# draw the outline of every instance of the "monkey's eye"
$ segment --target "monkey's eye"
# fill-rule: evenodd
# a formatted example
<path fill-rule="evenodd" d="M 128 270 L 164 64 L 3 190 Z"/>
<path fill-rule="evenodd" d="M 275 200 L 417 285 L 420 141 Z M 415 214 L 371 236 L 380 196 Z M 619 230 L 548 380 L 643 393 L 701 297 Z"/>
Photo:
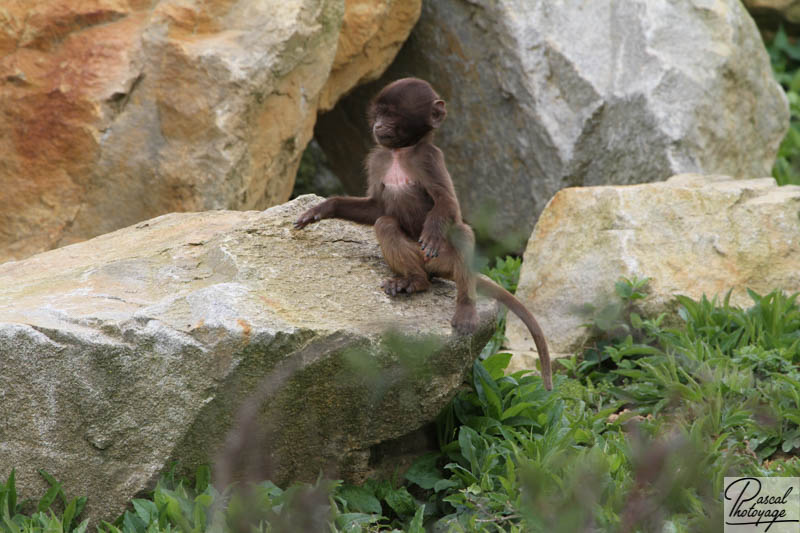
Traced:
<path fill-rule="evenodd" d="M 384 122 L 392 125 L 396 124 L 400 122 L 400 117 L 395 111 L 387 110 L 380 115 Z"/>
<path fill-rule="evenodd" d="M 369 106 L 367 113 L 367 118 L 370 123 L 374 123 L 379 118 L 385 120 L 386 105 L 382 104 L 376 102 Z"/>

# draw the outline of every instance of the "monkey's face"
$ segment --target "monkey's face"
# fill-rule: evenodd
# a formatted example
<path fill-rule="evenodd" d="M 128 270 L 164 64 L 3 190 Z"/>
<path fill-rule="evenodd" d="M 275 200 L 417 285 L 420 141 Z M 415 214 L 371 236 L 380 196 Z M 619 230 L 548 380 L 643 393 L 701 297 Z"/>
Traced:
<path fill-rule="evenodd" d="M 424 114 L 416 113 L 411 113 L 406 110 L 399 110 L 393 107 L 378 104 L 375 108 L 372 124 L 372 132 L 375 139 L 379 144 L 388 148 L 400 148 L 415 144 L 427 133 L 432 129 L 426 122 Z"/>
<path fill-rule="evenodd" d="M 394 82 L 383 89 L 371 104 L 369 110 L 369 120 L 374 138 L 379 144 L 388 148 L 399 148 L 414 145 L 443 121 L 446 114 L 444 110 L 444 102 L 440 100 L 428 83 L 422 80 L 408 78 Z"/>

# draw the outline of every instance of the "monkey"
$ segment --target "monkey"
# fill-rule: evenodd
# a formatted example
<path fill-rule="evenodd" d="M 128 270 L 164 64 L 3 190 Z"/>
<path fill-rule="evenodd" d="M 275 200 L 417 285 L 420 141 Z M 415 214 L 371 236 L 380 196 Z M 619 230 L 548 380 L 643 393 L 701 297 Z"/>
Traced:
<path fill-rule="evenodd" d="M 376 143 L 365 162 L 368 179 L 367 197 L 331 197 L 304 212 L 293 224 L 297 230 L 325 218 L 339 218 L 373 226 L 384 258 L 396 276 L 383 281 L 381 287 L 387 295 L 410 294 L 428 290 L 433 276 L 454 280 L 456 285 L 456 307 L 451 324 L 459 334 L 474 333 L 479 321 L 476 306 L 476 291 L 498 300 L 521 318 L 532 334 L 541 362 L 543 382 L 547 391 L 552 389 L 551 367 L 548 347 L 542 330 L 534 317 L 517 298 L 488 278 L 475 273 L 471 269 L 475 243 L 473 231 L 463 220 L 452 180 L 445 166 L 443 153 L 433 142 L 433 134 L 446 118 L 446 105 L 428 82 L 417 78 L 403 78 L 386 85 L 369 104 L 367 113 L 372 135 Z"/>

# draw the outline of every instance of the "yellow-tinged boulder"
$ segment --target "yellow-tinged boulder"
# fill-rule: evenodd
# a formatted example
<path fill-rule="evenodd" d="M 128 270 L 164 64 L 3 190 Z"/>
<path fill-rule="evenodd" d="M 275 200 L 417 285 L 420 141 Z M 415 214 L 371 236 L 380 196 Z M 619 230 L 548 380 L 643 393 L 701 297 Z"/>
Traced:
<path fill-rule="evenodd" d="M 405 41 L 420 16 L 422 0 L 345 0 L 345 11 L 335 59 L 330 77 L 323 90 L 320 102 L 320 111 L 330 110 L 340 97 L 355 86 L 377 79 L 388 67 Z"/>
<path fill-rule="evenodd" d="M 615 282 L 621 277 L 650 278 L 648 296 L 641 305 L 648 316 L 676 312 L 675 295 L 722 297 L 730 290 L 732 304 L 746 306 L 753 304 L 745 289 L 766 293 L 776 288 L 791 293 L 800 291 L 800 186 L 777 187 L 773 178 L 734 180 L 730 177 L 683 174 L 662 182 L 642 185 L 569 188 L 558 192 L 545 208 L 527 245 L 517 295 L 538 317 L 552 351 L 559 355 L 571 355 L 587 338 L 589 331 L 582 326 L 591 318 L 582 312 L 586 303 L 598 307 L 611 300 Z M 517 353 L 516 367 L 532 367 L 533 343 L 520 320 L 510 316 L 507 331 L 510 348 Z"/>
<path fill-rule="evenodd" d="M 147 0 L 50 0 L 44 1 L 10 0 L 0 5 L 0 261 L 14 259 L 100 234 L 167 212 L 226 208 L 239 209 L 265 208 L 288 199 L 302 151 L 311 137 L 320 94 L 333 66 L 344 8 L 344 0 Z"/>

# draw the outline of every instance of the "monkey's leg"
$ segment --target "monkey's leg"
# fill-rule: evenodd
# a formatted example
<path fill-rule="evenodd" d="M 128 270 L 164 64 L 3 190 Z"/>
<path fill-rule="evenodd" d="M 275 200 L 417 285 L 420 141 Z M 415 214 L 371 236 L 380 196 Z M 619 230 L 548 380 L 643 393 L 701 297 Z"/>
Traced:
<path fill-rule="evenodd" d="M 458 223 L 449 228 L 447 236 L 447 245 L 440 250 L 439 256 L 430 260 L 427 265 L 428 270 L 436 275 L 455 281 L 457 290 L 456 309 L 451 322 L 454 328 L 461 333 L 468 334 L 476 331 L 479 321 L 476 306 L 476 279 L 471 269 L 474 252 L 474 235 L 470 227 L 462 223 Z"/>
<path fill-rule="evenodd" d="M 375 223 L 375 231 L 385 259 L 393 271 L 400 276 L 396 278 L 389 278 L 382 283 L 382 287 L 387 294 L 393 296 L 403 292 L 410 293 L 427 290 L 430 286 L 429 276 L 424 267 L 423 255 L 417 243 L 413 242 L 402 230 L 396 218 L 389 216 L 380 216 Z"/>

